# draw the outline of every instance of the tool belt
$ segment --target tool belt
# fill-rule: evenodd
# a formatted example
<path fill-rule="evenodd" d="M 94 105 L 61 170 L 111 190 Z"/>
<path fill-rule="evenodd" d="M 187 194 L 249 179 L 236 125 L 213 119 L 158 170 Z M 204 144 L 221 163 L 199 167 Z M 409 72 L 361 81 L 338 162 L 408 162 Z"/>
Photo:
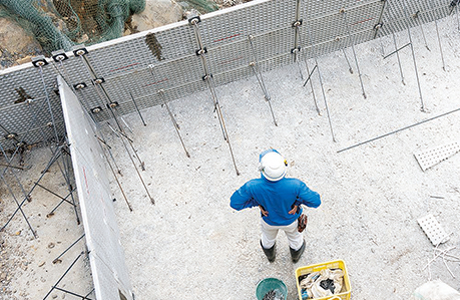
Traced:
<path fill-rule="evenodd" d="M 301 214 L 298 219 L 298 232 L 300 232 L 300 233 L 304 231 L 307 225 L 308 220 L 307 215 L 303 214 Z"/>

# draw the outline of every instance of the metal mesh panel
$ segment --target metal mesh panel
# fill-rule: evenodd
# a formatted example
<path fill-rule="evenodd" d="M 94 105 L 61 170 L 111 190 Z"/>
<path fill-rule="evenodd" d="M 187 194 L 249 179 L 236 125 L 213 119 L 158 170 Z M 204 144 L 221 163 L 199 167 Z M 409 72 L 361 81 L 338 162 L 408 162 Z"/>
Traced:
<path fill-rule="evenodd" d="M 118 290 L 124 290 L 128 299 L 132 299 L 132 292 L 124 257 L 119 240 L 119 234 L 112 202 L 109 183 L 104 163 L 104 155 L 95 135 L 97 131 L 95 126 L 83 110 L 76 96 L 60 77 L 58 79 L 63 111 L 65 118 L 73 166 L 80 204 L 86 239 L 90 260 L 96 296 L 97 300 L 107 300 L 118 299 Z"/>

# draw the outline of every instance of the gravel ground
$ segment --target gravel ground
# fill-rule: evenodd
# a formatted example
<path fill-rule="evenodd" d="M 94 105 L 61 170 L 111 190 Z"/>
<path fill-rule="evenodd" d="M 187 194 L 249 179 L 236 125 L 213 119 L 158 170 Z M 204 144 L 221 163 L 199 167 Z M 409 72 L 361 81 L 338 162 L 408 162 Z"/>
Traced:
<path fill-rule="evenodd" d="M 421 102 L 409 46 L 400 52 L 406 85 L 402 85 L 396 56 L 382 60 L 379 40 L 356 46 L 367 100 L 363 98 L 357 70 L 350 74 L 343 54 L 339 52 L 319 58 L 333 129 L 337 141 L 333 143 L 326 109 L 318 79 L 313 78 L 321 116 L 316 113 L 311 89 L 302 87 L 303 81 L 295 65 L 264 74 L 265 82 L 272 97 L 272 104 L 279 126 L 275 126 L 255 77 L 217 88 L 240 176 L 237 177 L 207 90 L 169 104 L 181 128 L 181 134 L 191 157 L 186 157 L 164 107 L 156 107 L 141 112 L 149 126 L 143 127 L 137 114 L 123 117 L 133 130 L 134 145 L 147 168 L 142 175 L 157 204 L 151 205 L 120 142 L 105 128 L 116 159 L 124 175 L 120 179 L 134 210 L 130 213 L 114 182 L 115 206 L 127 262 L 137 299 L 253 299 L 258 282 L 267 276 L 283 280 L 289 289 L 288 299 L 298 299 L 294 271 L 299 267 L 339 259 L 346 261 L 354 299 L 408 299 L 414 290 L 429 279 L 440 279 L 458 290 L 459 264 L 438 259 L 428 268 L 424 268 L 433 256 L 434 248 L 418 225 L 417 219 L 432 213 L 450 235 L 449 241 L 438 248 L 445 249 L 457 246 L 460 240 L 458 216 L 460 189 L 458 181 L 460 156 L 456 155 L 423 173 L 414 157 L 414 152 L 457 141 L 460 137 L 458 112 L 340 153 L 336 151 L 366 140 L 439 115 L 458 108 L 460 65 L 459 61 L 460 38 L 455 18 L 449 18 L 439 22 L 446 66 L 443 72 L 434 23 L 424 27 L 431 51 L 426 50 L 420 30 L 414 30 L 414 43 L 426 112 L 420 112 Z M 70 205 L 63 206 L 51 219 L 45 216 L 60 200 L 38 188 L 24 209 L 40 238 L 34 239 L 22 217 L 17 216 L 0 236 L 1 252 L 0 299 L 42 299 L 85 246 L 80 244 L 67 253 L 61 264 L 52 264 L 53 260 L 84 233 L 81 225 L 76 224 L 74 211 Z M 279 234 L 277 260 L 270 265 L 259 248 L 259 212 L 255 209 L 236 212 L 229 207 L 229 196 L 244 182 L 259 175 L 256 169 L 258 154 L 269 147 L 277 148 L 289 161 L 289 176 L 300 178 L 322 195 L 323 205 L 316 210 L 308 209 L 309 223 L 306 233 L 307 250 L 298 264 L 292 264 L 284 234 Z M 49 149 L 36 149 L 26 155 L 25 165 L 31 170 L 18 172 L 26 189 L 31 187 L 50 157 Z M 62 283 L 62 287 L 84 295 L 92 290 L 87 260 L 82 259 Z M 15 208 L 14 201 L 2 184 L 0 192 L 0 220 L 3 225 Z M 42 183 L 61 195 L 67 194 L 57 167 L 53 167 Z M 382 39 L 387 54 L 393 47 L 391 39 Z M 70 295 L 55 291 L 51 297 L 73 299 Z M 397 35 L 400 46 L 407 42 L 407 33 Z M 453 249 L 450 254 L 460 256 L 459 250 Z M 9 173 L 7 180 L 13 182 L 14 178 Z"/>

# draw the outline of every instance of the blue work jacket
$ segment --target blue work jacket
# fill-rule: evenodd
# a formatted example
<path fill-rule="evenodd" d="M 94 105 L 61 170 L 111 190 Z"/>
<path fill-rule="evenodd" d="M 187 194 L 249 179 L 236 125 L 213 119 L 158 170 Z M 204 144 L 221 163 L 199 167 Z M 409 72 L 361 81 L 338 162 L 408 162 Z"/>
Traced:
<path fill-rule="evenodd" d="M 267 224 L 275 226 L 283 226 L 292 224 L 298 218 L 302 212 L 301 203 L 309 207 L 316 208 L 321 204 L 320 195 L 307 187 L 305 183 L 298 179 L 294 178 L 284 178 L 278 181 L 272 182 L 261 176 L 261 178 L 251 180 L 244 184 L 244 185 L 232 194 L 230 201 L 230 206 L 237 211 L 247 208 L 255 207 L 260 205 L 268 212 L 268 216 L 261 216 Z M 299 208 L 296 214 L 290 214 L 288 213 L 292 208 L 296 204 Z"/>

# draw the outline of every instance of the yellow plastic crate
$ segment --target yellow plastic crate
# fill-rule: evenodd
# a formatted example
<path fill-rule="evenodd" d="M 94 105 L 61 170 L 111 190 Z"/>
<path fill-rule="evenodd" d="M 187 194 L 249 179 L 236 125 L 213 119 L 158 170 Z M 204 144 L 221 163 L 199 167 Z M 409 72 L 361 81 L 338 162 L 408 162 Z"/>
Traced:
<path fill-rule="evenodd" d="M 334 299 L 349 300 L 351 297 L 351 287 L 346 266 L 344 261 L 340 260 L 335 260 L 337 261 L 332 261 L 313 265 L 301 267 L 297 268 L 295 272 L 296 276 L 296 282 L 299 298 L 301 300 L 303 300 L 301 294 L 301 290 L 299 282 L 299 277 L 310 273 L 320 271 L 324 269 L 335 269 L 339 268 L 343 270 L 344 276 L 343 278 L 344 282 L 344 287 L 341 293 L 330 296 L 319 298 L 313 298 L 316 300 L 336 300 Z"/>

